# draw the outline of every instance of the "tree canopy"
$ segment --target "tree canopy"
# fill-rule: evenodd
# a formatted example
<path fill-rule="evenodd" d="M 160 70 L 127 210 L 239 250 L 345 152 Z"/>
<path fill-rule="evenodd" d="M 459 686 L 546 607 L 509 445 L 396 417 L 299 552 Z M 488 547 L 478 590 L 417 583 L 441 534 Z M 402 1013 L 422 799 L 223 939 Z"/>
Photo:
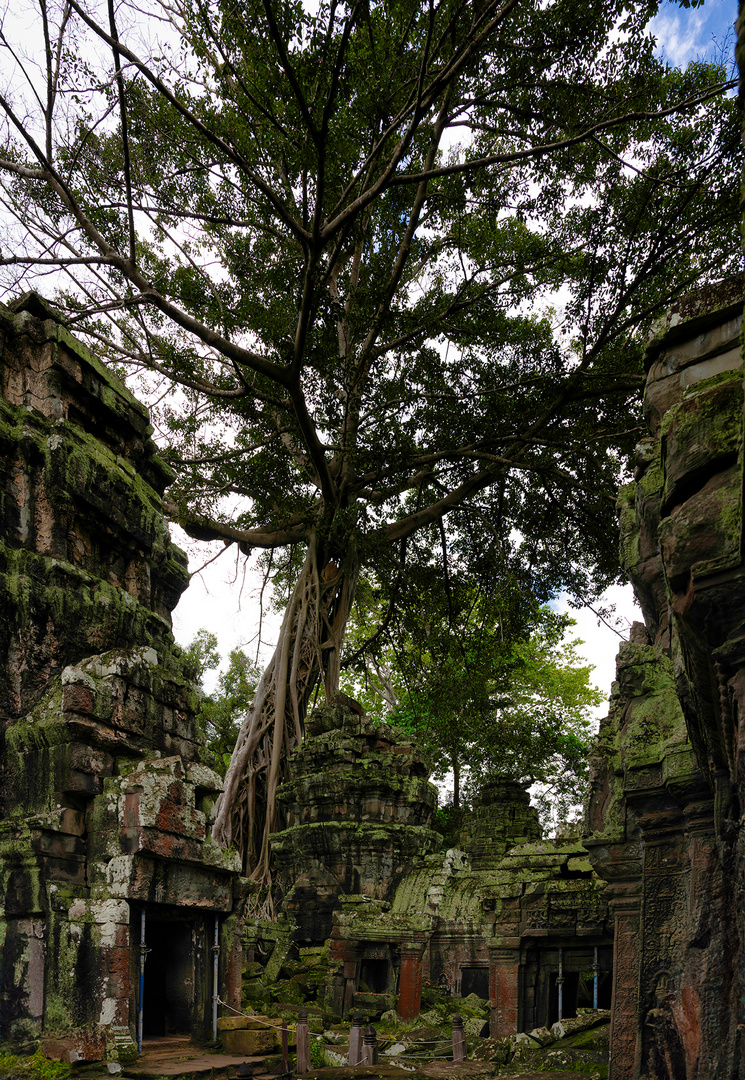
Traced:
<path fill-rule="evenodd" d="M 156 424 L 178 476 L 167 508 L 191 534 L 257 549 L 289 601 L 275 656 L 264 673 L 239 735 L 214 833 L 221 842 L 238 842 L 253 875 L 269 881 L 268 842 L 287 751 L 300 738 L 308 697 L 320 677 L 329 696 L 338 685 L 343 637 L 361 567 L 395 579 L 413 536 L 445 519 L 471 566 L 497 545 L 504 567 L 520 567 L 538 597 L 566 587 L 575 597 L 594 595 L 616 572 L 613 511 L 617 475 L 636 437 L 642 330 L 677 294 L 737 267 L 738 126 L 723 69 L 701 62 L 677 71 L 656 58 L 647 25 L 658 4 L 631 0 L 327 0 L 307 6 L 298 0 L 143 0 L 139 6 L 98 6 L 95 0 L 38 0 L 38 49 L 31 61 L 3 29 L 0 156 L 6 228 L 0 260 L 9 292 L 60 268 L 69 282 L 55 296 L 72 327 L 126 371 L 145 374 Z"/>
<path fill-rule="evenodd" d="M 390 605 L 391 583 L 360 582 L 347 636 L 348 654 L 341 685 L 359 699 L 370 715 L 382 715 L 414 732 L 433 763 L 435 780 L 452 782 L 452 804 L 458 810 L 463 795 L 470 802 L 485 783 L 502 776 L 527 786 L 540 784 L 540 808 L 546 825 L 567 817 L 569 810 L 582 802 L 590 737 L 593 731 L 591 707 L 601 704 L 602 694 L 589 683 L 590 668 L 578 658 L 578 643 L 564 639 L 574 620 L 538 602 L 523 582 L 505 570 L 493 555 L 482 577 L 459 571 L 456 548 L 443 569 L 432 557 L 426 560 L 426 546 L 420 542 L 419 561 L 412 552 L 404 580 L 397 582 L 397 602 L 387 620 L 382 612 Z"/>

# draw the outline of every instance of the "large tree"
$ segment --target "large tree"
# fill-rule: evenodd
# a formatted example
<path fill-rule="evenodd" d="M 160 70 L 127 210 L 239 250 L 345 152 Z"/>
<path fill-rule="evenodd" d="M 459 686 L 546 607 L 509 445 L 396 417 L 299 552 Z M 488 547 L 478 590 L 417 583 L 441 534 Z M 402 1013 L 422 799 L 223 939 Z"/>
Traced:
<path fill-rule="evenodd" d="M 637 430 L 632 405 L 640 385 L 640 328 L 676 294 L 736 266 L 736 126 L 723 70 L 700 63 L 678 72 L 656 59 L 646 26 L 657 4 L 632 0 L 327 0 L 307 6 L 298 0 L 144 0 L 132 7 L 86 0 L 40 0 L 31 60 L 4 22 L 0 166 L 8 224 L 2 254 L 7 290 L 62 267 L 70 284 L 56 296 L 72 326 L 120 364 L 148 373 L 159 424 L 178 474 L 168 511 L 194 535 L 260 549 L 288 598 L 279 641 L 243 723 L 228 775 L 214 835 L 241 847 L 253 875 L 268 880 L 268 841 L 287 750 L 301 738 L 308 696 L 321 677 L 327 696 L 337 687 L 344 632 L 361 566 L 393 576 L 405 561 L 407 538 L 447 517 L 450 529 L 470 537 L 476 562 L 482 536 L 524 563 L 539 592 L 560 586 L 590 595 L 615 573 L 612 514 L 617 472 Z"/>

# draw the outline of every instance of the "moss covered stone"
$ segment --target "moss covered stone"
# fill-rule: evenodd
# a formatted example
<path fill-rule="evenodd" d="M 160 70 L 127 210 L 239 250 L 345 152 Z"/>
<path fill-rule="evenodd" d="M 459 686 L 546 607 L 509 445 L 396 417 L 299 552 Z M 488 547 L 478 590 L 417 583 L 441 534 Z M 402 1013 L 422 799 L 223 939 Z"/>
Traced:
<path fill-rule="evenodd" d="M 634 625 L 631 641 L 620 648 L 609 717 L 603 722 L 593 759 L 586 842 L 593 862 L 618 902 L 611 1077 L 620 1080 L 629 1061 L 635 1061 L 634 1075 L 687 1072 L 704 1080 L 716 1080 L 736 1067 L 738 1053 L 732 1018 L 743 1021 L 743 979 L 731 943 L 742 938 L 736 898 L 741 887 L 742 822 L 739 816 L 743 770 L 734 717 L 743 715 L 742 611 L 745 600 L 742 522 L 743 464 L 742 281 L 732 280 L 685 297 L 658 326 L 648 348 L 644 412 L 650 433 L 637 450 L 634 488 L 621 494 L 624 563 L 641 604 L 646 626 Z"/>
<path fill-rule="evenodd" d="M 243 887 L 235 854 L 217 847 L 209 838 L 210 815 L 223 782 L 213 771 L 197 721 L 198 697 L 188 666 L 171 635 L 170 613 L 187 581 L 185 555 L 171 542 L 160 499 L 172 473 L 157 457 L 146 411 L 101 363 L 70 336 L 47 304 L 31 294 L 10 310 L 0 306 L 0 392 L 0 733 L 3 747 L 0 797 L 0 1036 L 20 1039 L 30 1033 L 44 1036 L 44 1051 L 72 1062 L 132 1056 L 136 994 L 133 962 L 141 910 L 157 925 L 159 912 L 190 928 L 181 938 L 182 983 L 191 987 L 191 999 L 156 1003 L 154 1007 L 179 1010 L 202 1036 L 210 991 L 204 973 L 210 940 L 204 912 L 220 915 L 224 996 L 238 1006 Z M 150 947 L 161 946 L 154 929 Z"/>

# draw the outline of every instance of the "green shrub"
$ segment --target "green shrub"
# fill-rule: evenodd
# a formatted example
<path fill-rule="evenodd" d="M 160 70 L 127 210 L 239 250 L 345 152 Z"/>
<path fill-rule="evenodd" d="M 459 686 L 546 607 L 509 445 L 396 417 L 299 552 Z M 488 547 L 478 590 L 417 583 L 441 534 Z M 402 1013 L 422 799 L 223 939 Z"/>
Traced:
<path fill-rule="evenodd" d="M 38 1048 L 33 1056 L 19 1056 L 0 1051 L 0 1076 L 5 1080 L 67 1080 L 71 1075 L 71 1068 L 69 1064 L 59 1062 L 48 1059 Z"/>
<path fill-rule="evenodd" d="M 327 1063 L 322 1051 L 322 1045 L 320 1040 L 315 1038 L 310 1038 L 310 1064 L 312 1069 L 321 1068 L 326 1067 Z"/>
<path fill-rule="evenodd" d="M 41 1049 L 37 1049 L 30 1062 L 35 1080 L 66 1080 L 71 1074 L 71 1068 L 69 1064 L 48 1059 L 42 1052 Z"/>

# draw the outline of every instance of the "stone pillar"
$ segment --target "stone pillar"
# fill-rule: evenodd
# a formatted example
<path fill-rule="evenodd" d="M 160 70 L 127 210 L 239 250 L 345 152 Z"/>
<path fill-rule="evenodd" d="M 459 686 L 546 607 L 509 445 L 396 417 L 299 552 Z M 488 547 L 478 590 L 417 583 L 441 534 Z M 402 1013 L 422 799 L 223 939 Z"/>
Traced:
<path fill-rule="evenodd" d="M 463 1025 L 463 1021 L 460 1015 L 454 1014 L 452 1018 L 452 1025 L 453 1029 L 452 1034 L 453 1062 L 461 1062 L 465 1060 L 465 1039 Z"/>
<path fill-rule="evenodd" d="M 423 947 L 421 943 L 401 945 L 401 959 L 399 981 L 398 1016 L 403 1020 L 413 1020 L 419 1014 L 421 1001 L 422 979 L 422 955 Z"/>
<path fill-rule="evenodd" d="M 376 1030 L 370 1025 L 365 1031 L 363 1045 L 363 1065 L 372 1066 L 378 1064 L 378 1050 Z"/>
<path fill-rule="evenodd" d="M 641 1039 L 638 997 L 640 954 L 640 905 L 639 882 L 628 882 L 609 886 L 610 907 L 615 919 L 613 970 L 612 1008 L 610 1042 L 609 1080 L 626 1080 L 637 1075 L 641 1052 Z"/>
<path fill-rule="evenodd" d="M 355 952 L 354 943 L 344 941 L 344 958 L 342 971 L 344 983 L 342 1015 L 346 1015 L 352 1006 L 355 992 L 358 966 Z"/>
<path fill-rule="evenodd" d="M 501 1038 L 518 1032 L 520 996 L 520 983 L 519 938 L 509 944 L 505 942 L 499 947 L 492 948 L 489 952 L 490 968 L 491 1016 L 490 1033 L 493 1037 Z"/>
<path fill-rule="evenodd" d="M 227 918 L 222 920 L 220 936 L 221 950 L 221 997 L 225 998 L 227 1004 L 233 1008 L 241 1010 L 242 973 L 243 967 L 243 926 L 244 922 L 242 915 L 232 914 Z M 236 906 L 240 905 L 240 901 L 236 901 Z"/>
<path fill-rule="evenodd" d="M 298 1015 L 296 1026 L 296 1072 L 300 1075 L 310 1071 L 310 1040 L 309 1027 L 307 1019 L 307 1013 L 302 1009 Z"/>

